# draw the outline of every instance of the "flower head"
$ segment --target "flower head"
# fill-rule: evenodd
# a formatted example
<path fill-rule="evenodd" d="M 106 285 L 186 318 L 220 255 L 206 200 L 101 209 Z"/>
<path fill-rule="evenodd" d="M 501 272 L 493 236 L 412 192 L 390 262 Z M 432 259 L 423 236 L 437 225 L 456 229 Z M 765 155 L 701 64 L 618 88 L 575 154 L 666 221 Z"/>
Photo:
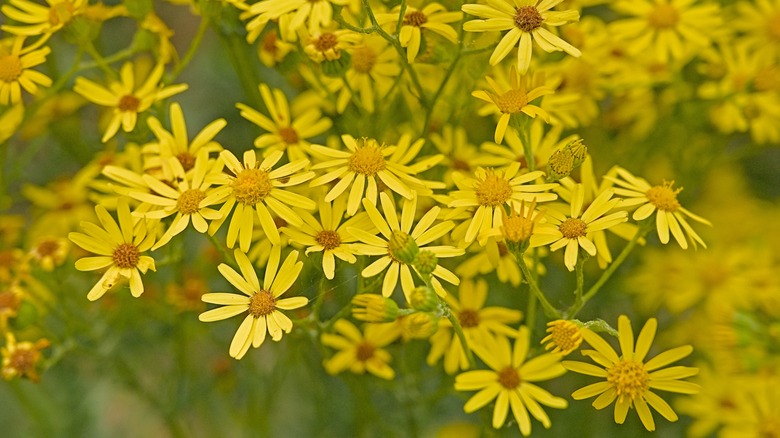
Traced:
<path fill-rule="evenodd" d="M 4 379 L 9 380 L 18 377 L 26 377 L 37 383 L 40 379 L 37 368 L 42 357 L 41 350 L 49 346 L 50 342 L 46 339 L 40 339 L 34 343 L 30 342 L 17 342 L 14 335 L 10 332 L 6 332 L 6 345 L 0 352 L 2 355 L 2 367 L 1 371 Z"/>
<path fill-rule="evenodd" d="M 49 77 L 31 68 L 42 64 L 46 61 L 46 57 L 52 50 L 48 47 L 39 48 L 39 43 L 23 48 L 25 37 L 16 37 L 10 40 L 0 41 L 0 105 L 16 104 L 21 102 L 21 92 L 22 88 L 33 95 L 38 94 L 38 85 L 49 87 L 53 84 Z M 10 45 L 4 44 L 10 41 Z M 5 5 L 3 11 L 7 10 Z"/>
<path fill-rule="evenodd" d="M 410 6 L 406 7 L 399 34 L 399 43 L 407 49 L 407 59 L 409 63 L 413 63 L 420 49 L 424 34 L 424 29 L 437 34 L 453 43 L 457 43 L 458 34 L 448 23 L 460 21 L 462 14 L 458 12 L 448 12 L 444 6 L 436 2 L 432 2 L 419 9 Z M 395 7 L 392 13 L 377 14 L 377 22 L 381 25 L 392 24 L 394 27 L 399 19 L 398 14 L 401 7 Z"/>
<path fill-rule="evenodd" d="M 655 318 L 648 320 L 635 342 L 629 318 L 622 314 L 618 321 L 618 334 L 622 353 L 620 357 L 609 344 L 597 334 L 586 328 L 581 329 L 582 337 L 594 350 L 586 350 L 582 352 L 602 367 L 587 363 L 572 361 L 562 361 L 563 366 L 570 371 L 606 379 L 605 381 L 589 385 L 574 392 L 571 396 L 577 400 L 598 396 L 592 405 L 597 409 L 602 409 L 616 401 L 614 416 L 616 423 L 621 424 L 625 421 L 629 408 L 635 408 L 644 426 L 650 431 L 655 430 L 655 424 L 649 406 L 653 408 L 669 421 L 676 421 L 678 417 L 667 403 L 652 390 L 657 390 L 688 394 L 698 393 L 699 385 L 679 380 L 698 374 L 698 368 L 679 366 L 660 369 L 689 355 L 694 350 L 690 345 L 674 348 L 664 352 L 645 362 L 657 329 L 657 322 Z"/>
<path fill-rule="evenodd" d="M 363 333 L 348 320 L 340 319 L 334 325 L 337 334 L 324 333 L 321 338 L 323 345 L 340 350 L 324 363 L 324 367 L 329 374 L 337 374 L 347 369 L 356 374 L 364 374 L 366 371 L 378 377 L 388 380 L 393 379 L 395 375 L 394 371 L 389 365 L 392 356 L 383 348 L 396 340 L 400 333 L 396 325 L 391 323 L 387 324 L 366 324 Z"/>
<path fill-rule="evenodd" d="M 4 15 L 22 24 L 23 25 L 3 25 L 2 30 L 12 34 L 28 36 L 50 34 L 59 30 L 70 23 L 72 19 L 86 11 L 88 0 L 47 0 L 48 5 L 44 6 L 27 0 L 9 0 L 8 5 L 3 5 L 1 10 Z"/>
<path fill-rule="evenodd" d="M 548 322 L 547 335 L 540 343 L 545 344 L 545 349 L 554 353 L 560 353 L 565 356 L 578 349 L 582 341 L 582 335 L 579 326 L 574 322 L 567 320 L 557 320 Z"/>

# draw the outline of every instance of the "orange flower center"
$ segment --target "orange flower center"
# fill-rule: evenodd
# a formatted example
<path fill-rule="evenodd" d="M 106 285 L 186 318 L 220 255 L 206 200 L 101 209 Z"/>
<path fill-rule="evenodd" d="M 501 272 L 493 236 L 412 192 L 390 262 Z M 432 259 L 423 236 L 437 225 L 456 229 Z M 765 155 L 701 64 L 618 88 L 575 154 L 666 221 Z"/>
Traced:
<path fill-rule="evenodd" d="M 674 181 L 671 182 L 666 182 L 662 185 L 653 187 L 646 192 L 646 196 L 651 204 L 652 204 L 662 211 L 675 212 L 681 207 L 676 197 L 683 188 L 673 189 Z"/>
<path fill-rule="evenodd" d="M 514 20 L 515 26 L 525 32 L 530 32 L 540 27 L 544 20 L 537 8 L 533 6 L 524 6 L 519 8 L 515 8 L 516 12 L 515 13 Z"/>
<path fill-rule="evenodd" d="M 273 188 L 268 172 L 258 169 L 246 169 L 239 172 L 232 184 L 233 192 L 234 197 L 240 202 L 246 205 L 255 205 L 266 197 L 270 193 Z"/>
<path fill-rule="evenodd" d="M 17 56 L 12 54 L 8 55 L 0 56 L 0 81 L 8 83 L 14 82 L 20 77 L 23 72 L 23 65 L 21 59 Z"/>
<path fill-rule="evenodd" d="M 507 114 L 515 114 L 521 112 L 522 108 L 528 105 L 528 96 L 524 91 L 517 89 L 512 89 L 500 95 L 495 95 L 491 93 L 491 97 L 498 108 L 500 112 Z"/>
<path fill-rule="evenodd" d="M 386 168 L 386 162 L 380 147 L 375 144 L 364 144 L 364 146 L 359 148 L 352 154 L 348 160 L 348 166 L 350 170 L 368 176 L 372 176 Z"/>
<path fill-rule="evenodd" d="M 250 299 L 248 310 L 249 314 L 257 318 L 271 314 L 276 309 L 275 304 L 276 300 L 270 292 L 263 290 L 258 291 Z"/>
<path fill-rule="evenodd" d="M 289 145 L 296 144 L 300 141 L 297 133 L 294 128 L 290 127 L 284 127 L 279 130 L 279 135 L 285 143 Z"/>
<path fill-rule="evenodd" d="M 372 71 L 378 57 L 377 53 L 371 48 L 367 46 L 361 46 L 354 49 L 352 53 L 352 67 L 356 72 L 366 74 Z"/>
<path fill-rule="evenodd" d="M 125 112 L 137 112 L 140 105 L 140 100 L 136 97 L 132 95 L 126 95 L 120 98 L 118 105 L 118 110 Z"/>
<path fill-rule="evenodd" d="M 551 341 L 553 345 L 558 347 L 561 351 L 570 352 L 578 347 L 582 343 L 582 338 L 578 327 L 573 323 L 569 321 L 557 321 L 547 329 L 551 336 Z"/>
<path fill-rule="evenodd" d="M 374 346 L 366 342 L 362 342 L 357 345 L 356 354 L 356 359 L 361 362 L 365 362 L 373 357 L 376 349 Z"/>
<path fill-rule="evenodd" d="M 177 200 L 177 207 L 180 213 L 186 215 L 196 213 L 199 209 L 199 204 L 206 196 L 204 192 L 198 189 L 191 189 L 182 193 Z"/>
<path fill-rule="evenodd" d="M 318 51 L 323 52 L 327 51 L 336 47 L 338 43 L 338 39 L 335 33 L 327 32 L 322 34 L 313 42 L 314 46 Z"/>
<path fill-rule="evenodd" d="M 55 254 L 58 249 L 60 248 L 60 244 L 55 240 L 47 240 L 38 244 L 36 248 L 37 253 L 42 257 L 50 256 Z"/>
<path fill-rule="evenodd" d="M 338 247 L 342 243 L 339 235 L 336 231 L 328 230 L 321 230 L 315 237 L 315 241 L 319 244 L 326 250 L 331 250 Z"/>
<path fill-rule="evenodd" d="M 122 243 L 114 249 L 112 256 L 113 262 L 117 267 L 125 269 L 130 268 L 135 268 L 140 260 L 140 252 L 135 245 L 128 243 Z"/>
<path fill-rule="evenodd" d="M 585 237 L 587 230 L 587 224 L 580 219 L 576 218 L 568 218 L 562 222 L 559 226 L 559 230 L 565 238 L 571 239 L 575 239 L 579 237 Z"/>
<path fill-rule="evenodd" d="M 656 5 L 652 12 L 649 14 L 648 19 L 649 23 L 655 28 L 662 29 L 674 27 L 679 22 L 679 14 L 675 7 L 669 4 L 656 4 Z"/>
<path fill-rule="evenodd" d="M 403 21 L 403 25 L 409 25 L 419 27 L 424 24 L 428 21 L 427 16 L 423 12 L 419 11 L 413 11 L 405 14 Z"/>
<path fill-rule="evenodd" d="M 460 324 L 464 328 L 470 328 L 477 327 L 480 322 L 480 316 L 476 310 L 468 309 L 462 309 L 458 314 L 458 320 Z"/>
<path fill-rule="evenodd" d="M 188 151 L 186 151 L 177 155 L 176 157 L 186 172 L 194 167 L 196 161 L 196 157 Z"/>
<path fill-rule="evenodd" d="M 9 291 L 0 292 L 0 315 L 5 314 L 15 314 L 18 309 L 21 302 L 20 298 L 16 293 Z"/>
<path fill-rule="evenodd" d="M 519 374 L 516 369 L 511 367 L 508 367 L 498 372 L 498 381 L 504 388 L 509 389 L 514 389 L 518 387 L 521 383 L 521 379 Z"/>
<path fill-rule="evenodd" d="M 513 192 L 510 184 L 508 180 L 502 176 L 496 175 L 494 171 L 488 170 L 483 180 L 477 182 L 475 190 L 477 200 L 480 205 L 493 207 L 502 205 L 509 200 Z"/>
<path fill-rule="evenodd" d="M 607 381 L 614 387 L 622 401 L 625 396 L 632 400 L 640 396 L 646 392 L 648 388 L 649 375 L 645 369 L 643 364 L 632 361 L 621 360 L 608 369 Z"/>

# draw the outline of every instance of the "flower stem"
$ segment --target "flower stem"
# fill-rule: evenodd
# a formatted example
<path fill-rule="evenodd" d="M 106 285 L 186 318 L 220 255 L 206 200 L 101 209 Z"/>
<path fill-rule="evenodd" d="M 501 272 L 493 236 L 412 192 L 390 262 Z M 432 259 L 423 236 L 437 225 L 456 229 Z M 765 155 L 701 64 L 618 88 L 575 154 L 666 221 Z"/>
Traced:
<path fill-rule="evenodd" d="M 543 293 L 539 288 L 526 263 L 523 257 L 517 257 L 518 265 L 522 272 L 524 277 L 528 283 L 531 291 L 534 294 L 541 304 L 546 316 L 551 319 L 560 319 L 560 313 L 547 299 Z"/>

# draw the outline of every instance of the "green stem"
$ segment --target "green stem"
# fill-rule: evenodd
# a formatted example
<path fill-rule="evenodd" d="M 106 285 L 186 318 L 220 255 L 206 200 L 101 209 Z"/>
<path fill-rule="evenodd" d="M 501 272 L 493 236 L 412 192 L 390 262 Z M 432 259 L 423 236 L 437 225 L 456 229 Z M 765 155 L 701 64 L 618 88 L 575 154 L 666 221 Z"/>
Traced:
<path fill-rule="evenodd" d="M 590 299 L 594 297 L 622 264 L 626 259 L 636 245 L 652 228 L 654 221 L 651 220 L 641 223 L 639 227 L 634 236 L 623 249 L 616 259 L 613 262 L 602 274 L 595 284 L 585 293 L 582 299 L 572 305 L 566 313 L 568 319 L 573 319 Z"/>
<path fill-rule="evenodd" d="M 111 80 L 115 80 L 117 76 L 115 72 L 111 68 L 108 64 L 105 59 L 98 51 L 91 42 L 84 44 L 84 48 L 86 52 L 90 54 L 96 64 Z"/>
<path fill-rule="evenodd" d="M 202 16 L 199 26 L 189 46 L 187 51 L 172 73 L 171 81 L 176 78 L 191 61 L 194 56 L 197 52 L 204 36 L 209 26 L 209 18 L 206 16 Z"/>
<path fill-rule="evenodd" d="M 581 303 L 583 295 L 584 287 L 584 262 L 582 258 L 578 258 L 575 266 L 576 280 L 575 304 Z"/>
<path fill-rule="evenodd" d="M 477 365 L 462 328 L 457 318 L 453 313 L 445 301 L 440 298 L 440 302 L 445 310 L 445 315 L 450 322 L 461 344 L 462 348 L 466 355 L 471 369 L 475 369 Z"/>
<path fill-rule="evenodd" d="M 536 281 L 532 275 L 523 257 L 517 257 L 519 266 L 525 278 L 529 285 L 530 290 L 534 294 L 541 304 L 546 316 L 551 319 L 560 319 L 560 312 L 552 306 L 538 286 Z"/>

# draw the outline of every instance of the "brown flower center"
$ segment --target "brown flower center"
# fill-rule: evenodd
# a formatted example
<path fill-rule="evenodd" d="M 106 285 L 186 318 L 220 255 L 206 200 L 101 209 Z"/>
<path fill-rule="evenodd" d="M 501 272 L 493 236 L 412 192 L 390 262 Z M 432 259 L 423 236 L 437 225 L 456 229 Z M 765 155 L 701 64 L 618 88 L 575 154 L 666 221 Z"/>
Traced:
<path fill-rule="evenodd" d="M 114 249 L 112 256 L 113 262 L 117 267 L 126 269 L 129 268 L 135 268 L 140 260 L 140 252 L 135 245 L 128 243 L 122 243 Z"/>
<path fill-rule="evenodd" d="M 55 240 L 47 240 L 38 244 L 36 248 L 37 253 L 42 257 L 50 256 L 56 253 L 56 251 L 60 248 L 60 244 Z"/>
<path fill-rule="evenodd" d="M 419 11 L 413 11 L 405 14 L 403 21 L 403 25 L 410 25 L 418 27 L 424 24 L 428 21 L 427 16 L 423 12 Z"/>
<path fill-rule="evenodd" d="M 140 105 L 140 100 L 132 95 L 124 95 L 120 100 L 118 106 L 118 110 L 125 112 L 137 112 Z"/>
<path fill-rule="evenodd" d="M 516 9 L 514 20 L 515 26 L 525 32 L 531 32 L 540 27 L 544 20 L 540 13 L 535 6 L 524 6 Z"/>
<path fill-rule="evenodd" d="M 250 299 L 248 310 L 249 314 L 257 318 L 271 314 L 276 309 L 275 304 L 276 300 L 270 292 L 264 290 L 260 290 L 253 295 Z"/>
<path fill-rule="evenodd" d="M 367 46 L 359 46 L 354 49 L 352 53 L 352 67 L 356 72 L 366 74 L 371 72 L 378 58 L 378 54 L 371 48 Z"/>
<path fill-rule="evenodd" d="M 276 44 L 277 40 L 277 34 L 275 30 L 267 33 L 263 39 L 261 45 L 262 43 L 262 50 L 269 53 L 274 54 L 277 52 L 277 48 Z"/>
<path fill-rule="evenodd" d="M 376 349 L 372 344 L 366 342 L 362 342 L 357 345 L 356 354 L 356 359 L 361 362 L 365 362 L 373 357 Z"/>
<path fill-rule="evenodd" d="M 509 389 L 514 389 L 518 387 L 521 383 L 521 379 L 519 374 L 516 369 L 511 367 L 508 367 L 498 372 L 498 381 L 504 388 Z"/>
<path fill-rule="evenodd" d="M 246 205 L 255 205 L 266 197 L 270 193 L 273 188 L 268 172 L 260 169 L 246 169 L 239 172 L 232 184 L 233 194 L 238 201 Z"/>
<path fill-rule="evenodd" d="M 300 141 L 297 133 L 294 128 L 290 127 L 284 127 L 279 130 L 279 135 L 285 143 L 289 145 L 296 144 Z"/>
<path fill-rule="evenodd" d="M 177 207 L 180 213 L 186 215 L 196 213 L 199 209 L 199 204 L 206 196 L 204 192 L 198 189 L 189 189 L 180 195 L 177 201 Z"/>
<path fill-rule="evenodd" d="M 17 56 L 12 54 L 8 55 L 0 56 L 0 81 L 8 83 L 14 82 L 20 77 L 23 72 L 23 65 L 20 58 Z"/>
<path fill-rule="evenodd" d="M 21 302 L 20 298 L 16 293 L 9 291 L 0 292 L 0 315 L 6 313 L 11 314 L 15 314 L 18 309 Z"/>
<path fill-rule="evenodd" d="M 326 250 L 331 250 L 338 247 L 341 243 L 341 239 L 339 235 L 336 231 L 328 230 L 321 230 L 315 237 L 315 241 L 319 244 Z"/>
<path fill-rule="evenodd" d="M 480 322 L 480 316 L 476 310 L 468 309 L 462 309 L 458 314 L 458 320 L 460 324 L 464 328 L 470 328 L 477 327 Z"/>
<path fill-rule="evenodd" d="M 681 207 L 676 198 L 677 195 L 683 188 L 673 189 L 674 181 L 671 182 L 666 182 L 662 185 L 653 187 L 646 192 L 646 196 L 651 204 L 652 204 L 662 211 L 675 212 Z"/>
<path fill-rule="evenodd" d="M 327 32 L 320 35 L 317 39 L 312 42 L 316 50 L 323 52 L 327 51 L 336 47 L 338 43 L 338 39 L 335 33 Z"/>
<path fill-rule="evenodd" d="M 188 171 L 194 167 L 196 161 L 196 157 L 188 151 L 186 151 L 177 155 L 176 157 L 182 166 L 183 170 Z"/>
<path fill-rule="evenodd" d="M 476 183 L 475 191 L 477 200 L 480 205 L 493 207 L 502 205 L 509 200 L 512 195 L 512 189 L 508 180 L 502 176 L 497 175 L 494 171 L 488 170 L 483 180 Z"/>
<path fill-rule="evenodd" d="M 568 218 L 562 222 L 559 226 L 559 230 L 565 238 L 572 239 L 576 239 L 579 237 L 584 237 L 587 233 L 587 224 L 580 219 L 576 218 Z"/>

